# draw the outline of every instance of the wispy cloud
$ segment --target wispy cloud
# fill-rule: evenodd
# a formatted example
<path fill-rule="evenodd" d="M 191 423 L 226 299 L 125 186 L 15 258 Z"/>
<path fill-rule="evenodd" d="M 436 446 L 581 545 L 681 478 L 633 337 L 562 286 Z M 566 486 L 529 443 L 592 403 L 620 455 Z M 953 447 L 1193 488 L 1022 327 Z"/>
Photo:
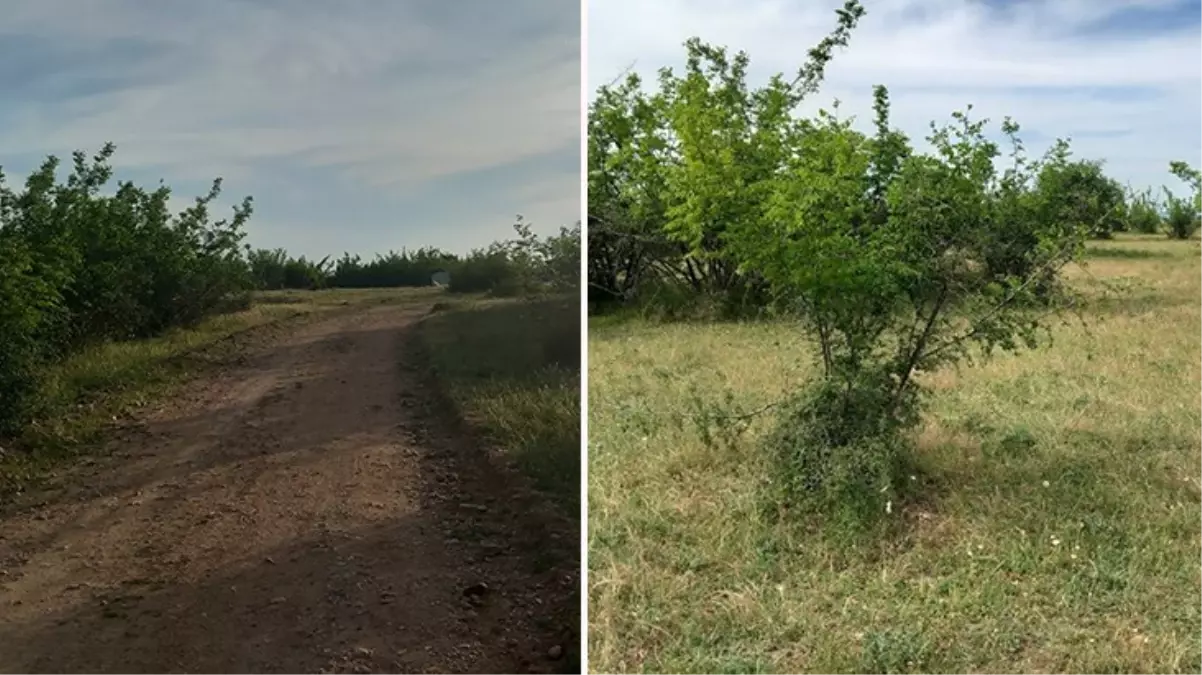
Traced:
<path fill-rule="evenodd" d="M 163 179 L 189 193 L 201 191 L 210 177 L 223 175 L 232 194 L 253 193 L 258 207 L 251 238 L 260 245 L 280 245 L 312 254 L 348 250 L 365 252 L 430 244 L 461 250 L 505 236 L 512 216 L 522 212 L 545 232 L 578 219 L 579 207 L 579 6 L 555 0 L 465 0 L 460 2 L 372 0 L 209 0 L 199 3 L 122 0 L 23 0 L 6 4 L 0 44 L 0 162 L 26 167 L 44 154 L 96 148 L 110 139 L 118 145 L 117 163 L 121 173 L 142 180 Z"/>
<path fill-rule="evenodd" d="M 821 92 L 806 106 L 812 109 L 840 100 L 842 111 L 869 122 L 872 84 L 889 86 L 895 123 L 919 141 L 927 132 L 929 121 L 947 121 L 950 113 L 971 103 L 976 114 L 997 121 L 1010 115 L 1023 126 L 1029 149 L 1039 152 L 1055 137 L 1072 137 L 1076 155 L 1106 160 L 1109 173 L 1136 186 L 1177 184 L 1166 168 L 1173 158 L 1202 164 L 1202 10 L 1196 0 L 864 0 L 867 14 L 853 35 L 850 46 L 836 55 Z M 683 41 L 690 36 L 750 53 L 753 77 L 762 83 L 772 72 L 794 73 L 807 51 L 833 27 L 836 1 L 800 2 L 785 0 L 595 0 L 589 7 L 589 88 L 608 82 L 634 61 L 636 71 L 650 78 L 661 65 L 683 66 Z"/>

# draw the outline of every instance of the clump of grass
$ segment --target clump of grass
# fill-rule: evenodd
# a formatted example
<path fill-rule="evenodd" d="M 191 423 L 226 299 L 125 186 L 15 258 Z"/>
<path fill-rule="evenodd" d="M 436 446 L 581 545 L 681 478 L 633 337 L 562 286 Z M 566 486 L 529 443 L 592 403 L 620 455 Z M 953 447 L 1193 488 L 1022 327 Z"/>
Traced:
<path fill-rule="evenodd" d="M 463 416 L 475 424 L 542 489 L 572 514 L 578 509 L 580 470 L 580 377 L 579 303 L 574 297 L 536 300 L 497 300 L 452 304 L 422 322 L 421 334 L 435 371 Z"/>
<path fill-rule="evenodd" d="M 1202 384 L 1198 255 L 1190 243 L 1119 236 L 1109 246 L 1143 248 L 1167 255 L 1097 259 L 1073 283 L 1133 276 L 1159 300 L 1141 314 L 1109 313 L 1087 304 L 1087 322 L 1059 326 L 1050 348 L 922 375 L 922 384 L 934 393 L 923 422 L 910 437 L 915 465 L 903 477 L 910 487 L 892 503 L 887 536 L 850 538 L 832 524 L 785 525 L 762 508 L 777 478 L 776 463 L 763 447 L 782 411 L 776 407 L 753 419 L 727 442 L 711 442 L 689 419 L 700 406 L 729 407 L 729 397 L 751 411 L 787 397 L 809 380 L 808 346 L 789 323 L 665 324 L 608 317 L 590 332 L 589 423 L 590 669 L 601 672 L 1119 672 L 1196 672 L 1201 666 L 1202 611 L 1198 608 L 1202 453 L 1198 434 Z"/>
<path fill-rule="evenodd" d="M 907 439 L 898 433 L 899 421 L 893 415 L 881 414 L 888 409 L 888 401 L 882 399 L 887 390 L 879 386 L 846 386 L 823 380 L 807 383 L 777 414 L 777 424 L 761 442 L 762 451 L 773 459 L 773 465 L 769 477 L 775 488 L 767 496 L 772 505 L 805 510 L 810 517 L 823 515 L 829 526 L 837 523 L 851 533 L 865 533 L 891 512 L 893 503 L 907 486 L 896 479 L 905 475 L 906 462 L 911 453 Z"/>

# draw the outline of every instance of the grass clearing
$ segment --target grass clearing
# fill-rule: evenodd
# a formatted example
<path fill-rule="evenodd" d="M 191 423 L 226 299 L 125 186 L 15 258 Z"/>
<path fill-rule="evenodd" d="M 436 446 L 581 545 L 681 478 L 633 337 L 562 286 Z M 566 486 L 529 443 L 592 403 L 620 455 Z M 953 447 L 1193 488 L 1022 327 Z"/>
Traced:
<path fill-rule="evenodd" d="M 188 380 L 241 354 L 241 338 L 249 339 L 259 330 L 289 324 L 333 312 L 372 304 L 429 301 L 433 292 L 425 289 L 374 289 L 370 290 L 274 291 L 255 294 L 250 309 L 212 317 L 191 329 L 176 328 L 152 339 L 99 344 L 48 368 L 38 399 L 38 416 L 20 438 L 0 442 L 0 503 L 51 475 L 56 466 L 70 458 L 100 451 L 105 433 L 135 409 L 148 406 Z"/>
<path fill-rule="evenodd" d="M 1056 328 L 1052 347 L 931 374 L 924 381 L 936 392 L 917 435 L 921 502 L 894 505 L 892 533 L 879 541 L 848 543 L 819 528 L 780 528 L 763 517 L 762 485 L 770 464 L 757 451 L 756 438 L 772 423 L 767 414 L 730 442 L 705 442 L 695 423 L 697 409 L 731 405 L 751 409 L 776 400 L 809 375 L 808 344 L 795 327 L 784 323 L 672 324 L 605 318 L 590 325 L 589 429 L 590 669 L 604 672 L 1199 672 L 1202 643 L 1199 505 L 1202 500 L 1200 288 L 1199 243 L 1121 236 L 1091 248 L 1086 267 L 1070 274 L 1089 291 L 1086 327 L 1071 322 Z"/>
<path fill-rule="evenodd" d="M 535 486 L 553 498 L 568 513 L 578 513 L 580 494 L 580 353 L 579 300 L 573 296 L 533 300 L 453 300 L 437 306 L 438 311 L 421 323 L 422 336 L 433 366 L 463 417 L 478 427 L 534 481 Z"/>

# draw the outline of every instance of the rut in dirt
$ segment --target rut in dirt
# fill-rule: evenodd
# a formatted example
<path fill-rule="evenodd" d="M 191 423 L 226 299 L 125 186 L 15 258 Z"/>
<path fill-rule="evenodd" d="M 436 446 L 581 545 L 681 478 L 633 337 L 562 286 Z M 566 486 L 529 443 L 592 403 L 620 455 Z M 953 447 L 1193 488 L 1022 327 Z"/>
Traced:
<path fill-rule="evenodd" d="M 579 519 L 555 511 L 458 421 L 427 372 L 414 333 L 424 309 L 384 306 L 330 317 L 250 350 L 241 364 L 191 385 L 116 443 L 111 456 L 72 471 L 58 490 L 0 520 L 0 671 L 14 672 L 579 672 Z"/>

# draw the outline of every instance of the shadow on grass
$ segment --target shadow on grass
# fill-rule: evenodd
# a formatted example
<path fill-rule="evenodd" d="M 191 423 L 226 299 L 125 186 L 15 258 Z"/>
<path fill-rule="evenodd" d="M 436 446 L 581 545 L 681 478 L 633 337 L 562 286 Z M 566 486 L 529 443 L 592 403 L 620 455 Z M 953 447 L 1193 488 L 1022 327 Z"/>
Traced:
<path fill-rule="evenodd" d="M 1091 246 L 1086 249 L 1085 258 L 1112 259 L 1163 259 L 1177 257 L 1172 252 L 1160 250 L 1154 250 L 1139 248 L 1126 248 L 1106 246 Z"/>
<path fill-rule="evenodd" d="M 579 301 L 571 296 L 544 299 L 440 303 L 421 325 L 422 341 L 438 380 L 465 420 L 480 430 L 504 457 L 513 461 L 533 482 L 571 514 L 579 508 L 580 448 L 580 354 Z"/>
<path fill-rule="evenodd" d="M 1154 289 L 1137 288 L 1128 290 L 1123 290 L 1089 298 L 1082 305 L 1081 310 L 1098 317 L 1142 316 L 1190 305 L 1197 306 L 1197 298 L 1181 294 L 1168 295 L 1158 292 Z"/>

